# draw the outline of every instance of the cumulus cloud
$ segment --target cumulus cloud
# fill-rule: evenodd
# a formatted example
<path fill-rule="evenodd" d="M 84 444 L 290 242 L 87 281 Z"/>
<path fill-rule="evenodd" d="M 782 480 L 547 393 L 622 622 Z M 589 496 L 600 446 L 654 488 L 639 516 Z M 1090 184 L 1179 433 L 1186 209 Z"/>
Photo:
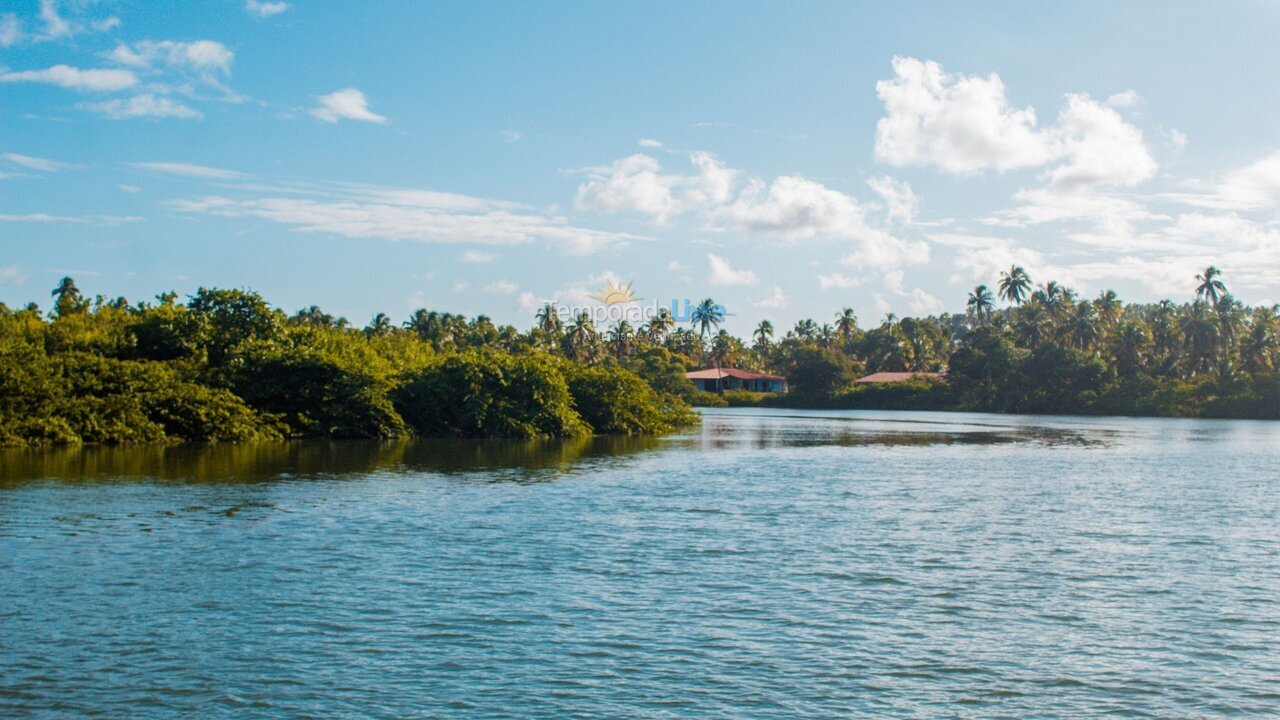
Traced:
<path fill-rule="evenodd" d="M 71 90 L 83 92 L 107 92 L 123 90 L 135 86 L 138 82 L 137 76 L 131 71 L 120 69 L 92 69 L 84 70 L 63 64 L 59 64 L 42 70 L 10 71 L 0 71 L 0 82 L 25 82 L 49 84 Z"/>
<path fill-rule="evenodd" d="M 284 12 L 290 8 L 289 4 L 285 2 L 265 2 L 261 0 L 246 0 L 245 8 L 248 13 L 259 18 L 264 18 L 276 15 Z"/>
<path fill-rule="evenodd" d="M 492 253 L 471 250 L 465 252 L 460 256 L 460 260 L 464 262 L 482 264 L 490 263 L 495 259 L 495 255 Z"/>
<path fill-rule="evenodd" d="M 787 307 L 790 301 L 790 297 L 786 295 L 780 287 L 775 286 L 769 295 L 751 304 L 755 307 L 770 309 L 781 309 Z"/>
<path fill-rule="evenodd" d="M 1049 170 L 1047 177 L 1059 191 L 1099 185 L 1130 186 L 1150 178 L 1157 168 L 1140 131 L 1121 117 L 1115 108 L 1131 106 L 1137 94 L 1120 93 L 1111 97 L 1110 104 L 1100 103 L 1082 94 L 1069 94 L 1055 126 L 1039 129 L 1034 108 L 1013 106 L 1008 100 L 1001 77 L 994 73 L 984 77 L 946 73 L 937 62 L 895 56 L 893 62 L 894 78 L 877 82 L 877 92 L 885 106 L 885 116 L 876 124 L 875 159 L 897 166 L 932 166 L 950 174 L 970 174 L 986 170 L 1004 171 L 1063 163 Z"/>
<path fill-rule="evenodd" d="M 79 107 L 102 115 L 110 119 L 161 118 L 198 119 L 204 117 L 201 112 L 178 101 L 151 93 L 145 93 L 127 98 L 119 98 L 91 103 L 81 103 Z"/>
<path fill-rule="evenodd" d="M 868 180 L 868 186 L 884 201 L 887 208 L 887 216 L 889 220 L 909 224 L 913 219 L 919 203 L 919 199 L 914 193 L 909 182 L 897 180 L 888 176 L 881 176 Z"/>
<path fill-rule="evenodd" d="M 59 14 L 57 0 L 40 0 L 40 17 L 44 24 L 44 37 L 50 39 L 61 38 L 72 34 L 72 26 Z"/>
<path fill-rule="evenodd" d="M 714 254 L 708 253 L 707 257 L 709 265 L 709 272 L 705 280 L 712 286 L 733 286 L 750 285 L 757 283 L 757 278 L 753 271 L 745 270 L 737 270 L 731 267 L 727 260 Z"/>
<path fill-rule="evenodd" d="M 515 283 L 505 280 L 497 280 L 486 285 L 485 290 L 490 293 L 504 295 L 509 295 L 513 294 L 519 290 L 519 286 Z"/>
<path fill-rule="evenodd" d="M 344 119 L 371 122 L 379 124 L 387 122 L 387 118 L 372 112 L 368 107 L 368 102 L 364 94 L 353 86 L 316 98 L 320 105 L 310 111 L 313 116 L 328 123 L 336 123 Z"/>
<path fill-rule="evenodd" d="M 884 273 L 884 285 L 896 295 L 905 299 L 912 314 L 918 316 L 924 316 L 938 314 L 944 309 L 943 303 L 937 298 L 920 288 L 914 288 L 909 290 L 904 287 L 904 273 L 898 269 Z"/>
<path fill-rule="evenodd" d="M 825 290 L 832 288 L 846 289 L 861 285 L 861 280 L 853 276 L 838 272 L 834 272 L 829 274 L 820 274 L 817 276 L 820 289 Z"/>
<path fill-rule="evenodd" d="M 894 165 L 933 165 L 948 173 L 963 174 L 989 169 L 1006 170 L 1044 165 L 1055 156 L 1055 151 L 1037 127 L 1035 109 L 1014 107 L 1008 101 L 1002 81 L 994 72 L 986 77 L 955 75 L 944 72 L 939 63 L 907 57 L 895 57 L 892 62 L 894 78 L 877 82 L 876 92 L 885 105 L 886 115 L 876 124 L 875 159 Z"/>
<path fill-rule="evenodd" d="M 1192 192 L 1167 194 L 1166 197 L 1199 207 L 1230 210 L 1259 210 L 1280 206 L 1280 152 L 1276 152 L 1244 167 L 1235 169 L 1206 183 L 1190 183 Z"/>
<path fill-rule="evenodd" d="M 650 148 L 663 148 L 663 142 L 650 138 L 642 138 L 637 142 L 641 147 Z"/>
<path fill-rule="evenodd" d="M 637 212 L 648 216 L 656 222 L 663 223 L 675 216 L 725 202 L 729 199 L 736 172 L 729 169 L 709 152 L 694 152 L 688 156 L 697 173 L 690 175 L 664 173 L 660 163 L 650 155 L 636 154 L 618 160 L 608 166 L 587 168 L 588 180 L 579 187 L 575 199 L 575 207 L 610 212 Z"/>

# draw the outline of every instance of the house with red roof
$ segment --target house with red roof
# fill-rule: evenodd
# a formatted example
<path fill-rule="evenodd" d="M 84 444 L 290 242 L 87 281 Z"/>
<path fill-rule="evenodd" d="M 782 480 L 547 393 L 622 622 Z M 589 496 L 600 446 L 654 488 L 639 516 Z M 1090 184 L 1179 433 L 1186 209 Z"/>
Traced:
<path fill-rule="evenodd" d="M 786 377 L 759 373 L 733 368 L 710 368 L 685 373 L 686 377 L 692 381 L 699 390 L 710 392 L 720 392 L 726 390 L 744 390 L 752 392 L 787 392 Z"/>
<path fill-rule="evenodd" d="M 918 379 L 941 380 L 945 379 L 945 374 L 937 372 L 877 372 L 857 379 L 855 382 L 859 384 L 875 384 L 900 382 Z"/>

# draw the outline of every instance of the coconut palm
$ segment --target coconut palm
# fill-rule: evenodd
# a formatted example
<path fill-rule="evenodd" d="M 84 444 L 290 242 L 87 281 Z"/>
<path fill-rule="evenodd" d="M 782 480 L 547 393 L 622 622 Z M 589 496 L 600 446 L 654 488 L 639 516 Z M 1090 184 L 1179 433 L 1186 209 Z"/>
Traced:
<path fill-rule="evenodd" d="M 1184 361 L 1188 375 L 1195 376 L 1212 368 L 1217 359 L 1219 350 L 1218 333 L 1218 324 L 1211 307 L 1205 301 L 1197 300 L 1186 309 L 1179 319 L 1179 329 L 1184 341 Z"/>
<path fill-rule="evenodd" d="M 1215 305 L 1221 296 L 1227 294 L 1227 290 L 1223 281 L 1219 279 L 1222 272 L 1214 266 L 1209 266 L 1201 273 L 1196 275 L 1197 286 L 1196 291 L 1196 299 L 1203 299 Z"/>
<path fill-rule="evenodd" d="M 1093 304 L 1085 301 L 1074 306 L 1064 325 L 1065 336 L 1070 339 L 1071 346 L 1079 350 L 1085 351 L 1091 349 L 1099 338 L 1098 326 Z"/>
<path fill-rule="evenodd" d="M 553 336 L 559 335 L 563 329 L 563 324 L 554 305 L 550 303 L 546 303 L 543 307 L 539 309 L 535 315 L 536 326 L 541 330 L 546 333 Z"/>
<path fill-rule="evenodd" d="M 1026 300 L 1032 286 L 1032 280 L 1022 266 L 1012 266 L 1008 272 L 1002 272 L 999 284 L 999 297 L 1005 301 L 1020 305 Z"/>
<path fill-rule="evenodd" d="M 796 323 L 793 331 L 795 336 L 803 340 L 812 340 L 817 337 L 819 329 L 815 321 L 811 319 L 802 319 Z"/>
<path fill-rule="evenodd" d="M 1113 356 L 1119 373 L 1126 376 L 1132 375 L 1143 367 L 1147 350 L 1151 342 L 1150 334 L 1146 328 L 1141 322 L 1131 320 L 1124 323 L 1119 330 L 1113 337 L 1110 343 Z"/>
<path fill-rule="evenodd" d="M 383 337 L 391 333 L 392 327 L 390 319 L 385 313 L 379 312 L 374 317 L 364 331 L 367 337 Z"/>
<path fill-rule="evenodd" d="M 968 314 L 980 325 L 984 326 L 988 324 L 995 309 L 995 300 L 987 285 L 983 284 L 975 287 L 969 295 L 966 306 Z"/>
<path fill-rule="evenodd" d="M 624 319 L 619 321 L 606 335 L 606 341 L 615 356 L 620 359 L 630 354 L 633 348 L 636 336 L 631 324 Z"/>
<path fill-rule="evenodd" d="M 1118 322 L 1123 308 L 1123 304 L 1118 297 L 1114 290 L 1107 290 L 1102 292 L 1094 302 L 1095 309 L 1099 318 L 1106 327 L 1114 326 Z"/>
<path fill-rule="evenodd" d="M 753 334 L 755 341 L 757 347 L 763 350 L 768 350 L 771 341 L 774 336 L 774 328 L 772 323 L 768 320 L 761 320 Z"/>
<path fill-rule="evenodd" d="M 698 329 L 700 337 L 705 339 L 708 334 L 719 327 L 720 323 L 724 320 L 724 309 L 710 298 L 706 298 L 695 307 L 691 314 L 691 325 Z"/>
<path fill-rule="evenodd" d="M 835 329 L 843 344 L 847 346 L 858 329 L 856 314 L 852 308 L 843 308 L 840 312 L 836 314 L 836 322 Z"/>
<path fill-rule="evenodd" d="M 1050 319 L 1048 313 L 1043 304 L 1036 302 L 1029 302 L 1019 308 L 1014 325 L 1014 329 L 1020 341 L 1028 347 L 1034 349 L 1042 344 L 1049 332 Z"/>
<path fill-rule="evenodd" d="M 642 331 L 643 336 L 650 342 L 657 344 L 662 343 L 675 326 L 675 322 L 670 311 L 666 308 L 660 308 L 657 314 L 647 323 Z"/>

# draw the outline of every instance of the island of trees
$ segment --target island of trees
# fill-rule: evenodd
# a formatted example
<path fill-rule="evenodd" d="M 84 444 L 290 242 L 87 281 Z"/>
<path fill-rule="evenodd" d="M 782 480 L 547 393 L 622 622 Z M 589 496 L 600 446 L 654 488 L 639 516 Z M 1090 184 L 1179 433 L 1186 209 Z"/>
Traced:
<path fill-rule="evenodd" d="M 395 438 L 409 435 L 524 438 L 663 433 L 697 420 L 690 405 L 756 405 L 1280 419 L 1280 324 L 1276 307 L 1245 307 L 1231 295 L 1216 267 L 1197 275 L 1189 301 L 1126 305 L 1110 290 L 1090 300 L 1053 281 L 1037 286 L 1020 266 L 1002 273 L 995 291 L 982 284 L 969 293 L 965 314 L 900 319 L 889 314 L 876 327 L 861 328 L 854 310 L 845 307 L 824 324 L 807 318 L 781 336 L 769 321 L 761 321 L 746 342 L 720 328 L 724 311 L 710 298 L 697 305 L 689 327 L 679 327 L 665 311 L 638 328 L 623 320 L 602 331 L 585 315 L 562 319 L 550 304 L 539 310 L 529 331 L 421 308 L 399 326 L 381 312 L 361 329 L 312 305 L 289 316 L 248 290 L 200 289 L 184 303 L 172 292 L 147 302 L 85 297 L 69 277 L 52 290 L 53 309 L 0 307 L 0 445 L 214 441 L 293 437 Z M 791 389 L 784 395 L 698 392 L 683 372 L 710 364 L 787 375 Z M 855 385 L 856 376 L 873 371 L 946 372 L 945 380 L 925 379 L 882 385 Z"/>

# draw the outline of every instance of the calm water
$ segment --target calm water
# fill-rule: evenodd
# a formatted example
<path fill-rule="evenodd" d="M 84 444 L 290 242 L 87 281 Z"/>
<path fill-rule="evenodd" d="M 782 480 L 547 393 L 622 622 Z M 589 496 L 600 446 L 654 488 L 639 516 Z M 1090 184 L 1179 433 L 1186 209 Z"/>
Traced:
<path fill-rule="evenodd" d="M 423 718 L 1252 717 L 1280 715 L 1280 423 L 1038 418 L 916 413 L 723 411 L 708 412 L 701 428 L 674 438 L 556 445 L 484 443 L 323 443 L 0 455 L 0 717 L 326 717 Z"/>

